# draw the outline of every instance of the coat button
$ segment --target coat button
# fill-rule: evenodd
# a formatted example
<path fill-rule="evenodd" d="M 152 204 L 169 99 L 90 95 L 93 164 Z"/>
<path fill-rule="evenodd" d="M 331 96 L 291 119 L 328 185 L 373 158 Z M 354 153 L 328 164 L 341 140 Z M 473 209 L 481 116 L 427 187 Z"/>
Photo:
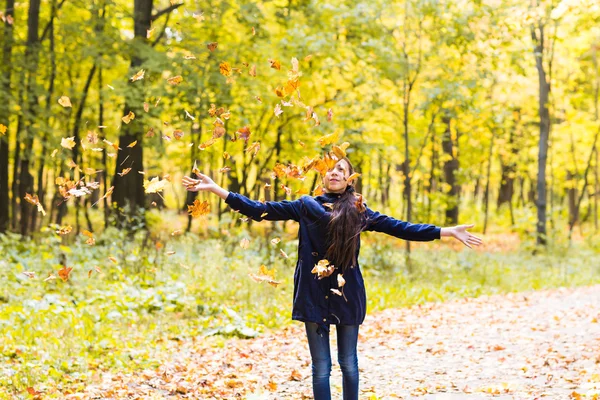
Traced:
<path fill-rule="evenodd" d="M 323 318 L 323 321 L 326 322 L 326 318 Z"/>
<path fill-rule="evenodd" d="M 327 296 L 326 294 L 325 299 L 328 299 L 328 295 Z"/>

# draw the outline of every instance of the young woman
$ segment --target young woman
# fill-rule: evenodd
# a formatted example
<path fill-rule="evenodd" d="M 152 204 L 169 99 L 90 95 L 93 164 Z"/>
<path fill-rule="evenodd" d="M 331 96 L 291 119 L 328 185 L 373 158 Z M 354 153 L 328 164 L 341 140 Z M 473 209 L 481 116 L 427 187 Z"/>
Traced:
<path fill-rule="evenodd" d="M 207 191 L 217 194 L 232 208 L 256 221 L 293 219 L 299 223 L 299 238 L 298 259 L 295 271 L 292 319 L 304 322 L 312 361 L 312 376 L 314 400 L 327 400 L 331 398 L 329 381 L 332 363 L 329 342 L 329 326 L 335 323 L 338 342 L 338 359 L 343 377 L 343 400 L 358 400 L 359 386 L 359 375 L 357 353 L 357 343 L 359 327 L 366 315 L 366 298 L 364 282 L 357 262 L 360 246 L 360 232 L 365 231 L 382 232 L 405 240 L 418 241 L 430 241 L 446 236 L 455 238 L 469 247 L 482 244 L 482 240 L 465 230 L 475 225 L 460 225 L 452 227 L 440 227 L 428 224 L 417 224 L 401 221 L 372 210 L 358 200 L 354 192 L 353 181 L 347 182 L 354 171 L 348 158 L 342 158 L 323 177 L 324 194 L 315 197 L 305 196 L 293 201 L 263 202 L 254 201 L 242 195 L 230 192 L 220 187 L 208 176 L 200 174 L 198 179 L 184 177 L 182 183 L 190 191 Z"/>

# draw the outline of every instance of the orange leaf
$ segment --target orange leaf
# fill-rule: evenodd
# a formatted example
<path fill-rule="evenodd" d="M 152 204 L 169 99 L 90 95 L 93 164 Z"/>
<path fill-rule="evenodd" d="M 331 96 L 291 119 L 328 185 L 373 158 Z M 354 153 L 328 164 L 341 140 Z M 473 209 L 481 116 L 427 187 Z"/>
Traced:
<path fill-rule="evenodd" d="M 232 70 L 230 64 L 227 62 L 221 62 L 219 66 L 219 70 L 222 75 L 228 77 L 231 75 Z"/>
<path fill-rule="evenodd" d="M 167 82 L 173 85 L 177 85 L 181 83 L 183 80 L 182 76 L 176 76 L 167 79 Z"/>
<path fill-rule="evenodd" d="M 270 67 L 275 69 L 280 70 L 281 68 L 281 66 L 280 62 L 274 59 L 269 59 Z"/>
<path fill-rule="evenodd" d="M 217 49 L 218 43 L 216 42 L 212 42 L 208 44 L 207 43 L 207 48 L 212 52 Z"/>
<path fill-rule="evenodd" d="M 64 281 L 67 281 L 69 277 L 70 272 L 72 271 L 72 267 L 63 266 L 58 272 L 59 277 Z"/>
<path fill-rule="evenodd" d="M 192 215 L 192 217 L 197 217 L 201 216 L 206 215 L 210 212 L 210 203 L 206 200 L 200 202 L 197 198 L 192 205 L 188 205 L 188 214 Z"/>

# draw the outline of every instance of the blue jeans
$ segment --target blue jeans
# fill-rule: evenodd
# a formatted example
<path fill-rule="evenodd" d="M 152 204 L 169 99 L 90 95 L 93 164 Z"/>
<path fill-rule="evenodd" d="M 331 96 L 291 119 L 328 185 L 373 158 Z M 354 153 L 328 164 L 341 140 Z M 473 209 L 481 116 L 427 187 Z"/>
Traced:
<path fill-rule="evenodd" d="M 328 331 L 320 335 L 317 331 L 318 326 L 316 323 L 306 322 L 305 325 L 312 362 L 312 376 L 314 400 L 331 400 L 330 383 L 330 374 L 332 365 Z M 343 400 L 358 400 L 359 378 L 357 351 L 357 345 L 359 325 L 336 325 L 336 330 L 338 342 L 338 360 L 341 368 L 343 379 Z"/>

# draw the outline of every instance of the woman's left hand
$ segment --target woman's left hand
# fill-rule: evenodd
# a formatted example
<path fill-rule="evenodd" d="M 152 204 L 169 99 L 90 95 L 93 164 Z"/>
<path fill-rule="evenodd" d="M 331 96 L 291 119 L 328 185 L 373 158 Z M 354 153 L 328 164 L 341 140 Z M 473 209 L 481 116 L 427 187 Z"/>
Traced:
<path fill-rule="evenodd" d="M 482 244 L 482 239 L 466 231 L 469 228 L 475 227 L 473 223 L 468 225 L 458 225 L 452 228 L 453 237 L 454 237 L 464 243 L 467 247 L 472 248 L 472 244 L 478 246 Z"/>

